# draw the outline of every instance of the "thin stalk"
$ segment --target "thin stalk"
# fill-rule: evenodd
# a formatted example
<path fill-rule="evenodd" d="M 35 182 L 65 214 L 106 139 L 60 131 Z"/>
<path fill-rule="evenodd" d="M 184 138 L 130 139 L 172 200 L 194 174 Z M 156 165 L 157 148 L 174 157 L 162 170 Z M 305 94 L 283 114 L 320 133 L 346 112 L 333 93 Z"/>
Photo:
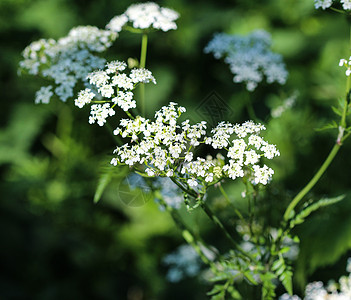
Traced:
<path fill-rule="evenodd" d="M 219 219 L 212 211 L 205 202 L 201 201 L 201 206 L 204 211 L 211 220 L 220 228 L 227 238 L 235 248 L 236 248 L 243 258 L 249 258 L 250 260 L 254 260 L 252 256 L 248 253 L 244 251 L 241 247 L 232 237 L 228 231 Z"/>
<path fill-rule="evenodd" d="M 146 64 L 147 47 L 148 37 L 146 33 L 143 33 L 142 35 L 141 50 L 140 62 L 139 67 L 141 68 L 145 68 Z M 141 82 L 139 90 L 140 92 L 140 101 L 142 116 L 145 117 L 145 84 Z"/>
<path fill-rule="evenodd" d="M 204 201 L 201 201 L 201 207 L 210 219 L 222 230 L 224 234 L 235 248 L 239 251 L 244 258 L 248 258 L 252 260 L 253 260 L 253 258 L 241 248 L 239 244 L 234 240 L 228 231 L 222 223 L 218 218 L 212 211 Z M 178 182 L 175 178 L 171 178 L 172 181 L 176 184 L 186 193 L 195 198 L 197 198 L 202 195 L 199 195 L 193 191 L 187 189 Z"/>
<path fill-rule="evenodd" d="M 146 60 L 147 48 L 148 37 L 146 33 L 144 33 L 142 34 L 141 51 L 140 62 L 139 67 L 141 68 L 145 68 L 146 64 Z"/>
<path fill-rule="evenodd" d="M 346 136 L 344 133 L 346 126 L 346 118 L 348 110 L 348 98 L 351 86 L 351 80 L 350 76 L 347 76 L 346 87 L 346 93 L 343 111 L 339 124 L 339 130 L 337 139 L 335 144 L 330 152 L 328 156 L 320 168 L 311 180 L 295 197 L 290 203 L 286 210 L 284 214 L 284 220 L 287 221 L 290 217 L 291 214 L 294 209 L 303 198 L 313 187 L 319 180 L 331 163 L 338 152 L 341 146 L 343 141 L 349 136 L 349 132 Z M 350 26 L 349 43 L 349 50 L 351 53 L 351 28 Z"/>
<path fill-rule="evenodd" d="M 244 218 L 240 212 L 236 207 L 234 207 L 229 198 L 227 194 L 223 188 L 221 184 L 219 184 L 219 188 L 222 194 L 226 200 L 229 205 L 233 206 L 234 210 L 234 211 L 240 219 L 242 221 L 245 223 L 246 223 L 245 219 Z"/>
<path fill-rule="evenodd" d="M 215 265 L 203 252 L 201 248 L 201 245 L 206 245 L 201 241 L 200 241 L 192 231 L 192 230 L 188 228 L 186 224 L 185 224 L 177 211 L 165 202 L 162 196 L 162 195 L 159 194 L 157 195 L 160 200 L 161 204 L 165 207 L 167 211 L 171 216 L 174 222 L 177 226 L 182 232 L 182 235 L 186 242 L 191 245 L 200 257 L 202 261 L 206 264 L 210 266 L 211 270 L 215 273 L 217 272 L 217 269 Z"/>
<path fill-rule="evenodd" d="M 329 154 L 327 158 L 318 171 L 311 180 L 296 196 L 291 202 L 286 210 L 284 214 L 284 219 L 286 222 L 289 218 L 292 211 L 303 198 L 313 187 L 316 184 L 327 169 L 338 152 L 341 146 L 340 144 L 336 143 Z"/>

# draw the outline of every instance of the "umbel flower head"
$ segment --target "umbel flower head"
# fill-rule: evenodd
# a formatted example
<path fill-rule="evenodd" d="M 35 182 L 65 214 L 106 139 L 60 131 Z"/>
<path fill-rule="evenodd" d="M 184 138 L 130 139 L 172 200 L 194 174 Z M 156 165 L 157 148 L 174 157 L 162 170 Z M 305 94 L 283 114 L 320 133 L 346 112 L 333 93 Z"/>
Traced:
<path fill-rule="evenodd" d="M 107 29 L 117 32 L 121 31 L 124 25 L 129 24 L 134 28 L 139 29 L 143 29 L 152 28 L 160 30 L 165 31 L 177 29 L 177 26 L 175 22 L 179 17 L 179 14 L 175 11 L 171 9 L 161 7 L 157 4 L 153 2 L 145 2 L 147 3 L 134 4 L 128 7 L 125 13 L 121 15 L 115 16 L 106 26 Z"/>
<path fill-rule="evenodd" d="M 52 39 L 47 40 L 43 39 L 34 42 L 27 46 L 23 52 L 24 59 L 20 63 L 20 70 L 33 75 L 39 75 L 54 82 L 55 89 L 52 91 L 53 85 L 41 88 L 36 94 L 35 103 L 49 103 L 51 97 L 55 94 L 63 101 L 65 101 L 74 94 L 73 90 L 78 82 L 82 82 L 87 85 L 86 75 L 96 69 L 103 67 L 105 63 L 105 59 L 99 57 L 94 54 L 104 51 L 111 46 L 113 41 L 117 38 L 117 33 L 106 30 L 101 30 L 96 27 L 90 26 L 79 26 L 71 30 L 67 36 L 56 41 Z"/>
<path fill-rule="evenodd" d="M 229 65 L 231 71 L 234 75 L 233 81 L 236 83 L 242 82 L 246 83 L 247 90 L 252 91 L 257 87 L 258 83 L 262 82 L 265 76 L 267 83 L 277 82 L 284 85 L 288 77 L 288 73 L 282 59 L 281 55 L 274 53 L 270 50 L 272 42 L 270 34 L 263 30 L 257 30 L 246 36 L 233 35 L 222 33 L 215 34 L 213 38 L 204 49 L 204 53 L 213 53 L 214 57 L 218 59 L 223 58 L 225 62 Z"/>
<path fill-rule="evenodd" d="M 118 106 L 123 110 L 127 112 L 130 109 L 136 107 L 136 103 L 133 92 L 132 92 L 139 83 L 147 83 L 152 82 L 156 85 L 156 81 L 151 72 L 147 69 L 141 68 L 132 69 L 129 75 L 123 72 L 127 66 L 126 62 L 118 61 L 107 62 L 104 69 L 89 73 L 86 77 L 91 86 L 79 92 L 78 96 L 75 100 L 75 105 L 81 108 L 87 104 L 93 104 L 91 107 L 91 114 L 89 120 L 89 124 L 97 123 L 102 127 L 105 123 L 107 117 L 115 114 L 114 107 Z"/>
<path fill-rule="evenodd" d="M 260 136 L 260 132 L 266 128 L 262 125 L 249 121 L 242 124 L 233 124 L 226 122 L 221 122 L 211 132 L 210 136 L 206 136 L 206 122 L 202 122 L 192 125 L 186 120 L 178 124 L 179 117 L 186 109 L 172 102 L 167 106 L 163 107 L 155 113 L 155 121 L 138 116 L 133 119 L 122 119 L 118 128 L 114 131 L 114 135 L 120 135 L 124 138 L 130 138 L 132 141 L 114 149 L 115 156 L 111 161 L 112 165 L 123 164 L 132 167 L 148 176 L 175 177 L 190 188 L 195 189 L 212 185 L 224 178 L 229 178 L 233 179 L 246 177 L 254 184 L 267 184 L 275 171 L 265 165 L 261 166 L 261 158 L 271 159 L 280 155 L 275 146 L 268 143 Z M 215 158 L 208 156 L 204 158 L 194 156 L 198 146 L 205 143 L 215 149 L 220 149 L 225 155 L 218 153 Z"/>
<path fill-rule="evenodd" d="M 314 0 L 314 4 L 316 9 L 322 8 L 324 10 L 332 6 L 333 2 L 336 2 L 332 0 Z M 351 0 L 340 0 L 340 4 L 341 3 L 344 10 L 351 10 Z"/>

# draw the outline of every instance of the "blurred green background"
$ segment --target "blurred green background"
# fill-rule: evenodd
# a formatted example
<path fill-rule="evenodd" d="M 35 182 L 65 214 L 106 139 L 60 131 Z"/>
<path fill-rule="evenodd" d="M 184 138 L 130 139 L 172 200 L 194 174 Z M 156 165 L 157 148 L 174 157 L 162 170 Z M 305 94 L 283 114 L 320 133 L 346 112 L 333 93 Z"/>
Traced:
<path fill-rule="evenodd" d="M 183 243 L 181 236 L 168 215 L 160 210 L 153 200 L 140 207 L 129 207 L 118 199 L 118 187 L 123 174 L 117 174 L 97 205 L 92 202 L 99 177 L 108 163 L 115 145 L 104 129 L 88 124 L 88 111 L 75 108 L 71 103 L 54 102 L 49 105 L 33 105 L 34 93 L 46 82 L 30 76 L 16 76 L 22 50 L 31 42 L 43 38 L 60 38 L 76 25 L 92 25 L 103 28 L 113 16 L 123 13 L 132 2 L 105 0 L 0 0 L 0 86 L 2 107 L 0 111 L 0 180 L 0 299 L 205 299 L 210 285 L 201 279 L 187 278 L 177 283 L 171 283 L 166 280 L 167 268 L 162 262 L 163 257 Z M 267 139 L 279 148 L 282 156 L 273 163 L 275 174 L 265 203 L 261 204 L 263 218 L 273 225 L 278 223 L 288 202 L 312 176 L 331 149 L 336 137 L 336 131 L 315 131 L 336 117 L 329 107 L 344 96 L 345 76 L 338 64 L 340 58 L 348 58 L 348 20 L 337 13 L 314 10 L 313 0 L 236 0 L 196 1 L 175 0 L 158 2 L 162 6 L 173 8 L 181 14 L 176 31 L 152 33 L 149 42 L 147 66 L 154 74 L 159 84 L 147 88 L 147 113 L 150 117 L 160 106 L 173 101 L 187 107 L 191 121 L 200 121 L 196 108 L 214 90 L 233 111 L 228 120 L 236 123 L 248 119 L 245 103 L 247 95 L 243 85 L 233 83 L 231 74 L 227 65 L 202 51 L 215 32 L 245 34 L 261 27 L 272 34 L 274 51 L 282 54 L 290 75 L 286 85 L 262 85 L 254 92 L 252 97 L 257 116 L 267 124 Z M 313 199 L 346 193 L 346 199 L 339 204 L 315 214 L 295 232 L 301 239 L 300 255 L 295 263 L 295 289 L 300 295 L 308 281 L 336 279 L 345 273 L 346 260 L 351 254 L 351 184 L 350 157 L 351 143 L 347 141 L 327 173 L 309 196 Z M 107 59 L 139 58 L 140 38 L 130 33 L 122 32 L 112 48 L 107 52 Z M 210 241 L 217 241 L 216 231 L 200 212 L 181 213 L 196 231 L 200 232 Z M 271 110 L 281 105 L 287 98 L 297 93 L 295 105 L 277 118 L 270 118 Z M 226 184 L 227 191 L 233 198 L 241 192 L 241 184 Z M 213 190 L 212 197 L 220 204 L 217 192 Z"/>

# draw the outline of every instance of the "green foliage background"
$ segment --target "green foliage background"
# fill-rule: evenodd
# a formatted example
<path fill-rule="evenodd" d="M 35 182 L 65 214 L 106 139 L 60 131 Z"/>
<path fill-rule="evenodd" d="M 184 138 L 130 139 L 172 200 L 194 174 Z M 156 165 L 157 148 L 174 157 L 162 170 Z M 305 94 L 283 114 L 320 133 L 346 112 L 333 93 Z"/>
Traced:
<path fill-rule="evenodd" d="M 35 0 L 0 0 L 0 87 L 1 95 L 0 126 L 0 191 L 0 299 L 205 299 L 209 286 L 199 279 L 188 278 L 174 285 L 164 280 L 167 269 L 162 263 L 162 258 L 183 242 L 179 232 L 168 215 L 160 211 L 153 200 L 140 207 L 127 207 L 118 197 L 118 187 L 123 174 L 117 174 L 97 205 L 92 201 L 99 176 L 108 162 L 114 144 L 104 129 L 87 124 L 88 111 L 58 102 L 47 105 L 33 105 L 34 93 L 45 82 L 29 76 L 17 77 L 17 67 L 21 57 L 21 51 L 31 42 L 40 38 L 60 38 L 76 25 L 94 25 L 102 28 L 114 15 L 121 14 L 130 5 L 131 1 Z M 338 67 L 338 60 L 349 56 L 348 35 L 348 21 L 337 13 L 316 11 L 311 0 L 275 0 L 199 1 L 172 0 L 159 2 L 163 6 L 170 7 L 180 12 L 177 31 L 151 34 L 149 44 L 147 66 L 154 74 L 158 82 L 156 86 L 147 88 L 147 113 L 150 117 L 156 109 L 170 101 L 186 106 L 191 120 L 200 120 L 195 108 L 214 90 L 234 111 L 228 120 L 235 123 L 249 119 L 245 108 L 246 94 L 242 85 L 234 84 L 228 66 L 202 51 L 215 32 L 244 34 L 261 27 L 272 34 L 274 51 L 282 54 L 290 74 L 287 84 L 282 87 L 278 85 L 261 86 L 253 94 L 253 103 L 258 117 L 267 122 L 267 139 L 278 146 L 282 156 L 274 164 L 275 175 L 262 208 L 262 217 L 272 224 L 278 224 L 287 204 L 312 176 L 328 153 L 335 140 L 336 131 L 315 131 L 335 117 L 329 108 L 345 95 L 345 72 Z M 307 281 L 335 279 L 345 273 L 345 263 L 351 248 L 350 149 L 350 141 L 347 141 L 327 173 L 309 195 L 311 199 L 347 194 L 346 199 L 339 204 L 316 213 L 295 232 L 301 239 L 300 255 L 295 264 L 295 289 L 300 295 Z M 138 58 L 140 43 L 139 37 L 123 31 L 108 53 L 108 59 Z M 210 241 L 222 244 L 206 217 L 199 212 L 181 212 L 195 231 L 200 232 Z M 269 118 L 270 110 L 279 105 L 297 90 L 299 94 L 295 106 L 276 119 Z M 226 184 L 230 197 L 236 198 L 242 190 L 241 184 Z M 216 190 L 210 195 L 219 209 L 223 204 Z"/>

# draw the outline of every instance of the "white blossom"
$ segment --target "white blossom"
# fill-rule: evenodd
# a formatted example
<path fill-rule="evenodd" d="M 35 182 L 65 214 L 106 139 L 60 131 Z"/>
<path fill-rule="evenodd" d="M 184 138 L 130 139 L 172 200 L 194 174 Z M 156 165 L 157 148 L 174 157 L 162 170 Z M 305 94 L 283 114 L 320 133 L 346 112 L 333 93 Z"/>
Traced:
<path fill-rule="evenodd" d="M 316 0 L 313 2 L 315 2 L 314 4 L 316 9 L 321 8 L 324 10 L 328 8 L 332 5 L 332 0 Z"/>
<path fill-rule="evenodd" d="M 188 178 L 187 182 L 190 187 L 196 187 L 198 184 L 197 180 L 195 180 L 197 179 L 193 177 L 189 179 Z"/>
<path fill-rule="evenodd" d="M 125 62 L 119 61 L 111 61 L 113 62 L 108 62 L 106 65 L 106 73 L 108 74 L 113 73 L 117 73 L 118 71 L 122 71 L 126 69 L 127 65 Z"/>
<path fill-rule="evenodd" d="M 255 165 L 253 166 L 254 174 L 254 178 L 252 182 L 255 184 L 261 183 L 265 185 L 266 185 L 271 178 L 271 177 L 274 173 L 274 171 L 270 168 L 265 165 L 263 167 L 257 166 L 259 165 Z"/>
<path fill-rule="evenodd" d="M 94 98 L 95 94 L 90 91 L 92 90 L 88 89 L 84 89 L 86 90 L 81 90 L 78 95 L 78 97 L 79 98 L 75 99 L 75 105 L 81 108 L 86 104 L 90 103 L 93 98 Z"/>
<path fill-rule="evenodd" d="M 223 33 L 216 34 L 204 49 L 204 53 L 213 53 L 214 57 L 218 59 L 223 57 L 225 62 L 228 64 L 231 71 L 234 75 L 233 81 L 236 83 L 242 82 L 246 83 L 247 90 L 252 91 L 257 87 L 258 83 L 262 82 L 265 75 L 267 83 L 277 82 L 284 85 L 288 77 L 288 73 L 282 59 L 281 55 L 272 52 L 270 49 L 272 43 L 270 34 L 263 30 L 258 30 L 246 36 L 230 35 Z"/>
<path fill-rule="evenodd" d="M 20 71 L 35 75 L 40 75 L 47 79 L 51 80 L 55 86 L 54 92 L 62 101 L 66 101 L 74 95 L 74 88 L 79 82 L 88 87 L 87 74 L 96 69 L 103 67 L 105 60 L 96 55 L 110 47 L 118 35 L 114 32 L 105 30 L 101 30 L 96 27 L 90 26 L 79 26 L 72 29 L 67 36 L 56 41 L 52 39 L 46 40 L 42 39 L 34 42 L 24 49 L 23 54 L 24 59 L 20 63 Z"/>
<path fill-rule="evenodd" d="M 155 84 L 156 84 L 156 80 L 155 79 L 150 71 L 144 68 L 140 68 L 138 69 L 133 69 L 131 70 L 130 79 L 135 83 L 140 83 L 138 82 L 147 83 L 152 82 Z"/>
<path fill-rule="evenodd" d="M 316 9 L 321 8 L 324 10 L 332 6 L 333 2 L 333 0 L 314 0 L 314 4 Z M 351 10 L 351 0 L 340 0 L 341 5 L 342 3 L 342 8 L 345 10 Z"/>
<path fill-rule="evenodd" d="M 137 107 L 136 106 L 136 102 L 137 101 L 133 100 L 133 93 L 130 91 L 122 92 L 124 91 L 119 91 L 117 97 L 116 97 L 111 100 L 125 111 L 128 111 L 129 109 Z"/>
<path fill-rule="evenodd" d="M 179 17 L 179 14 L 175 11 L 171 9 L 161 7 L 157 4 L 153 2 L 145 2 L 147 3 L 134 4 L 128 7 L 125 13 L 122 14 L 111 19 L 111 21 L 105 27 L 116 32 L 120 32 L 125 24 L 130 23 L 132 27 L 140 29 L 145 29 L 150 28 L 159 29 L 163 31 L 167 31 L 173 29 L 177 29 L 177 26 L 175 22 Z"/>
<path fill-rule="evenodd" d="M 346 71 L 345 72 L 346 76 L 350 76 L 351 72 L 351 56 L 348 60 L 344 59 L 340 59 L 339 64 L 340 67 L 346 67 Z"/>
<path fill-rule="evenodd" d="M 341 0 L 340 2 L 342 3 L 344 11 L 345 10 L 351 10 L 351 0 Z"/>
<path fill-rule="evenodd" d="M 78 107 L 82 108 L 85 104 L 90 103 L 94 104 L 94 101 L 96 101 L 101 104 L 105 103 L 113 106 L 108 108 L 109 114 L 104 114 L 105 118 L 114 114 L 112 112 L 115 105 L 119 106 L 122 110 L 127 111 L 132 108 L 136 108 L 136 101 L 132 98 L 134 98 L 133 90 L 139 82 L 147 83 L 148 82 L 156 82 L 150 71 L 146 69 L 133 69 L 130 74 L 122 73 L 126 68 L 127 64 L 125 62 L 117 61 L 106 62 L 105 68 L 89 73 L 86 77 L 92 88 L 96 90 L 95 95 L 89 88 L 79 92 L 78 97 L 75 101 L 75 103 Z M 95 117 L 90 117 L 89 123 L 94 123 Z M 101 121 L 98 125 L 106 123 Z M 93 111 L 98 108 L 95 105 Z M 98 99 L 93 100 L 94 96 Z"/>
<path fill-rule="evenodd" d="M 155 175 L 155 171 L 149 168 L 148 168 L 144 171 L 148 174 L 147 175 L 151 177 Z"/>
<path fill-rule="evenodd" d="M 109 103 L 104 103 L 106 104 L 95 104 L 91 106 L 91 114 L 89 118 L 89 123 L 92 124 L 96 122 L 99 126 L 103 126 L 106 122 L 106 118 L 109 116 L 113 116 L 115 113 L 115 111 L 111 108 Z"/>
<path fill-rule="evenodd" d="M 106 85 L 101 86 L 98 90 L 98 91 L 101 95 L 102 97 L 111 98 L 114 93 L 114 90 L 112 85 L 104 84 Z"/>
<path fill-rule="evenodd" d="M 35 101 L 36 104 L 40 103 L 44 103 L 45 104 L 49 103 L 52 96 L 53 96 L 52 87 L 53 86 L 48 86 L 46 87 L 42 87 L 36 92 Z"/>
<path fill-rule="evenodd" d="M 185 108 L 177 106 L 177 103 L 172 102 L 167 106 L 163 107 L 155 113 L 155 121 L 138 116 L 134 119 L 121 119 L 119 127 L 113 132 L 125 138 L 131 138 L 131 143 L 115 148 L 116 160 L 110 163 L 114 164 L 118 162 L 132 166 L 144 164 L 146 168 L 145 172 L 149 172 L 150 165 L 159 176 L 178 177 L 191 188 L 196 188 L 210 184 L 226 177 L 232 179 L 241 178 L 247 175 L 254 184 L 268 184 L 274 172 L 265 165 L 261 167 L 261 158 L 272 159 L 280 154 L 275 145 L 271 145 L 258 135 L 266 128 L 262 125 L 249 121 L 240 124 L 220 123 L 211 132 L 213 136 L 206 136 L 206 122 L 201 122 L 191 125 L 189 120 L 183 121 L 179 126 L 178 121 Z M 215 150 L 219 148 L 226 151 L 226 157 L 219 153 L 214 158 L 209 155 L 205 158 L 195 157 L 194 152 L 204 141 Z"/>

